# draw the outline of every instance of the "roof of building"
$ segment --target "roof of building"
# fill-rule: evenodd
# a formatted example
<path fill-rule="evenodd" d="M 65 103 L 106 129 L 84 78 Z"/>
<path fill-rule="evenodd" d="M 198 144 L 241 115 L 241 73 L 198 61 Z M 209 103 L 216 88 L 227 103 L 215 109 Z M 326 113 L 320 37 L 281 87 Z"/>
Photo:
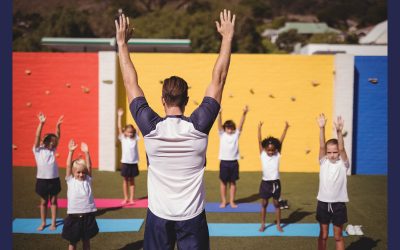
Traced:
<path fill-rule="evenodd" d="M 387 44 L 388 32 L 388 25 L 387 20 L 378 24 L 373 28 L 369 31 L 367 35 L 359 39 L 359 43 L 362 44 Z"/>
<path fill-rule="evenodd" d="M 318 23 L 298 22 L 286 22 L 284 27 L 283 27 L 279 29 L 278 30 L 279 35 L 281 33 L 286 32 L 292 29 L 296 30 L 299 34 L 310 34 L 329 33 L 327 32 L 336 33 L 341 33 L 341 31 L 330 27 L 325 23 L 322 22 Z"/>
<path fill-rule="evenodd" d="M 80 51 L 84 52 L 105 51 L 111 51 L 116 50 L 116 38 L 75 38 L 53 37 L 43 37 L 41 40 L 41 44 L 48 47 L 62 51 Z M 151 39 L 136 38 L 128 40 L 128 47 L 133 50 L 137 52 L 191 52 L 191 43 L 190 39 Z"/>

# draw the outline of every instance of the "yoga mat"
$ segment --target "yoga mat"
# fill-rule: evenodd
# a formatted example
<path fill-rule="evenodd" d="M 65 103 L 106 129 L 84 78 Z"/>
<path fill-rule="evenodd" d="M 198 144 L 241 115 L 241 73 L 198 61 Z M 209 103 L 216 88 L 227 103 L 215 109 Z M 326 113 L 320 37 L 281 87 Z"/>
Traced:
<path fill-rule="evenodd" d="M 223 212 L 230 213 L 238 213 L 243 212 L 256 213 L 260 213 L 261 211 L 261 204 L 259 203 L 237 203 L 238 207 L 237 208 L 233 208 L 229 205 L 228 205 L 224 208 L 219 207 L 220 203 L 208 202 L 205 208 L 206 212 L 216 212 L 225 213 Z M 270 202 L 267 207 L 267 212 L 275 212 L 275 207 Z"/>
<path fill-rule="evenodd" d="M 38 234 L 61 234 L 63 226 L 63 219 L 58 218 L 56 221 L 57 229 L 53 231 L 49 229 L 50 225 L 50 219 L 47 219 L 48 224 L 46 226 L 43 231 L 37 231 L 37 227 L 41 224 L 41 219 L 37 218 L 17 218 L 13 220 L 13 233 Z M 143 219 L 96 219 L 97 223 L 99 227 L 99 232 L 103 233 L 106 232 L 138 232 L 140 229 L 144 221 Z"/>
<path fill-rule="evenodd" d="M 141 199 L 135 200 L 135 204 L 132 205 L 128 204 L 123 205 L 120 203 L 124 200 L 120 199 L 110 199 L 99 198 L 95 199 L 95 204 L 97 208 L 110 208 L 114 207 L 133 208 L 147 208 L 148 204 L 148 202 L 147 198 L 145 199 Z M 59 209 L 60 208 L 67 208 L 67 199 L 61 198 L 60 197 L 57 201 Z M 50 203 L 48 206 L 50 207 Z"/>
<path fill-rule="evenodd" d="M 214 202 L 207 202 L 205 208 L 207 213 L 208 212 L 230 213 L 251 212 L 260 213 L 261 206 L 260 203 L 238 203 L 238 208 L 232 208 L 229 204 L 224 208 L 219 207 L 220 203 Z M 135 204 L 131 205 L 129 204 L 121 205 L 122 199 L 112 199 L 96 198 L 95 203 L 97 208 L 111 208 L 115 207 L 130 208 L 147 208 L 148 204 L 147 198 L 143 199 L 135 200 Z M 59 198 L 58 201 L 58 208 L 67 208 L 67 199 Z M 275 212 L 275 207 L 270 202 L 267 207 L 267 212 Z M 48 206 L 50 207 L 50 203 Z"/>
<path fill-rule="evenodd" d="M 318 237 L 320 228 L 319 224 L 315 223 L 311 224 L 303 223 L 285 224 L 281 224 L 282 229 L 283 227 L 284 232 L 279 232 L 276 228 L 276 224 L 266 224 L 266 228 L 263 233 L 258 231 L 260 227 L 260 223 L 208 223 L 209 233 L 210 236 L 227 237 L 251 237 L 274 236 L 283 236 L 312 237 Z M 329 230 L 329 236 L 332 237 L 333 235 L 333 227 L 331 223 Z M 347 236 L 347 233 L 343 232 L 343 236 Z"/>

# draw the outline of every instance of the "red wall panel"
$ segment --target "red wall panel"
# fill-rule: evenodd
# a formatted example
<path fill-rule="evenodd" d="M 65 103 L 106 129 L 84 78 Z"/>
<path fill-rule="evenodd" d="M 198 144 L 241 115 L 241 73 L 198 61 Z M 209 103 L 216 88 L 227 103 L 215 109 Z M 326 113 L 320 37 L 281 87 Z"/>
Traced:
<path fill-rule="evenodd" d="M 98 53 L 21 53 L 15 52 L 13 56 L 13 146 L 13 166 L 36 166 L 32 150 L 35 134 L 38 124 L 37 114 L 42 111 L 47 117 L 42 133 L 42 138 L 45 133 L 54 133 L 57 119 L 60 115 L 64 115 L 64 121 L 61 127 L 61 139 L 57 151 L 58 155 L 57 159 L 59 166 L 65 167 L 66 157 L 68 153 L 68 142 L 73 137 L 78 144 L 83 141 L 88 144 L 94 168 L 98 168 Z M 81 154 L 80 147 L 76 150 L 75 157 Z"/>

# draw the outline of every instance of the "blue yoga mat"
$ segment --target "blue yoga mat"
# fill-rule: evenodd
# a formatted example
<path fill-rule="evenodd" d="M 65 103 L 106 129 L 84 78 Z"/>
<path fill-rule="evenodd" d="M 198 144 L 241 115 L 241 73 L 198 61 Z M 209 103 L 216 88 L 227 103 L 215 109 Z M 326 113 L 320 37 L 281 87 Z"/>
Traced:
<path fill-rule="evenodd" d="M 50 224 L 46 225 L 45 229 L 42 231 L 37 231 L 37 227 L 41 224 L 41 220 L 37 218 L 18 218 L 13 220 L 13 233 L 41 234 L 61 234 L 63 226 L 63 219 L 57 219 L 56 221 L 57 229 L 53 231 L 49 229 Z M 138 232 L 140 229 L 144 221 L 143 219 L 96 219 L 99 227 L 99 232 Z M 50 221 L 49 219 L 46 221 Z"/>
<path fill-rule="evenodd" d="M 261 209 L 261 204 L 259 203 L 237 203 L 238 207 L 237 208 L 233 208 L 229 205 L 228 205 L 224 208 L 219 207 L 220 203 L 211 202 L 207 202 L 205 208 L 206 212 L 216 212 L 225 213 L 223 212 L 232 213 L 239 213 L 243 212 L 260 213 Z M 270 202 L 267 207 L 267 212 L 275 212 L 275 207 Z"/>
<path fill-rule="evenodd" d="M 210 236 L 227 237 L 245 237 L 278 236 L 284 236 L 313 237 L 318 237 L 320 228 L 319 229 L 319 224 L 308 224 L 304 223 L 300 224 L 297 223 L 293 224 L 281 224 L 282 229 L 283 227 L 284 232 L 279 232 L 276 228 L 276 224 L 267 224 L 264 232 L 259 232 L 260 224 L 258 223 L 208 223 L 209 233 Z M 333 235 L 333 227 L 334 226 L 330 225 L 329 232 L 329 236 L 332 237 Z M 347 233 L 343 232 L 343 236 L 347 236 Z"/>

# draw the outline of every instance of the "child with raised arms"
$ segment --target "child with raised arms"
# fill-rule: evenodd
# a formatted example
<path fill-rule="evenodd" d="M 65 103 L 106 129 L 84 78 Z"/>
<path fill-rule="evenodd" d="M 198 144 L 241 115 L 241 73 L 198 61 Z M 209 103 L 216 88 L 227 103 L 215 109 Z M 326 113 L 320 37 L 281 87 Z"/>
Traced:
<path fill-rule="evenodd" d="M 139 139 L 138 133 L 132 124 L 127 124 L 122 130 L 122 118 L 123 112 L 122 108 L 118 108 L 118 133 L 119 131 L 118 139 L 120 140 L 122 148 L 121 165 L 121 175 L 124 179 L 123 180 L 123 190 L 124 200 L 122 201 L 122 205 L 129 204 L 134 204 L 135 182 L 135 177 L 139 175 L 138 163 L 139 159 L 138 150 L 138 145 L 137 143 Z M 128 192 L 129 194 L 129 201 L 128 198 Z"/>
<path fill-rule="evenodd" d="M 237 207 L 236 203 L 234 202 L 235 198 L 236 190 L 236 182 L 239 178 L 239 165 L 238 160 L 240 159 L 239 148 L 239 137 L 241 134 L 248 109 L 248 106 L 245 106 L 240 123 L 236 130 L 236 124 L 231 120 L 226 121 L 222 125 L 222 109 L 220 110 L 218 118 L 218 126 L 220 141 L 219 153 L 220 165 L 220 172 L 219 176 L 220 182 L 220 191 L 221 201 L 220 208 L 224 208 L 226 205 L 226 194 L 228 184 L 229 186 L 229 195 L 230 205 L 233 209 Z"/>
<path fill-rule="evenodd" d="M 342 130 L 344 126 L 344 121 L 340 115 L 334 123 L 337 135 L 337 139 L 330 139 L 325 142 L 325 127 L 327 119 L 323 113 L 317 117 L 317 121 L 319 128 L 319 146 L 320 144 L 319 155 L 320 170 L 319 179 L 319 189 L 317 197 L 318 203 L 317 205 L 316 218 L 320 225 L 320 234 L 318 240 L 318 250 L 326 250 L 327 242 L 329 231 L 329 225 L 332 221 L 333 226 L 336 250 L 344 250 L 344 239 L 342 235 L 343 227 L 347 220 L 347 210 L 345 202 L 349 202 L 347 191 L 347 171 L 350 165 L 348 159 L 347 154 L 345 150 Z"/>
<path fill-rule="evenodd" d="M 92 190 L 92 178 L 91 161 L 88 147 L 86 143 L 82 142 L 81 145 L 81 150 L 85 156 L 85 160 L 81 158 L 72 160 L 73 154 L 77 147 L 73 139 L 71 139 L 68 146 L 69 151 L 67 161 L 66 175 L 65 179 L 67 183 L 67 195 L 68 205 L 67 212 L 68 216 L 64 220 L 64 225 L 61 237 L 69 241 L 68 249 L 73 250 L 77 249 L 77 243 L 82 239 L 83 249 L 86 250 L 90 249 L 90 239 L 94 237 L 99 231 L 99 229 L 95 217 L 95 213 L 97 210 L 94 202 L 94 198 Z"/>
<path fill-rule="evenodd" d="M 285 123 L 285 127 L 280 140 L 274 137 L 270 136 L 262 140 L 262 134 L 261 129 L 264 122 L 260 122 L 258 126 L 258 142 L 260 155 L 262 166 L 262 180 L 260 184 L 259 193 L 262 199 L 261 214 L 261 225 L 259 231 L 262 232 L 265 230 L 266 214 L 266 210 L 268 205 L 268 201 L 271 197 L 275 208 L 276 222 L 277 231 L 284 232 L 280 225 L 281 213 L 279 205 L 279 201 L 281 194 L 282 189 L 280 180 L 279 171 L 282 144 L 286 135 L 289 126 L 288 122 Z"/>
<path fill-rule="evenodd" d="M 35 158 L 37 169 L 35 192 L 40 196 L 40 211 L 41 223 L 37 230 L 42 231 L 46 225 L 47 209 L 48 203 L 50 200 L 51 208 L 51 221 L 50 230 L 56 230 L 57 205 L 57 195 L 61 190 L 61 186 L 59 177 L 58 166 L 56 159 L 56 151 L 60 137 L 61 125 L 63 121 L 63 116 L 60 116 L 57 122 L 55 134 L 49 133 L 44 136 L 42 143 L 41 143 L 41 135 L 43 127 L 46 121 L 46 117 L 41 111 L 38 115 L 39 123 L 36 133 L 33 149 L 33 153 Z"/>

